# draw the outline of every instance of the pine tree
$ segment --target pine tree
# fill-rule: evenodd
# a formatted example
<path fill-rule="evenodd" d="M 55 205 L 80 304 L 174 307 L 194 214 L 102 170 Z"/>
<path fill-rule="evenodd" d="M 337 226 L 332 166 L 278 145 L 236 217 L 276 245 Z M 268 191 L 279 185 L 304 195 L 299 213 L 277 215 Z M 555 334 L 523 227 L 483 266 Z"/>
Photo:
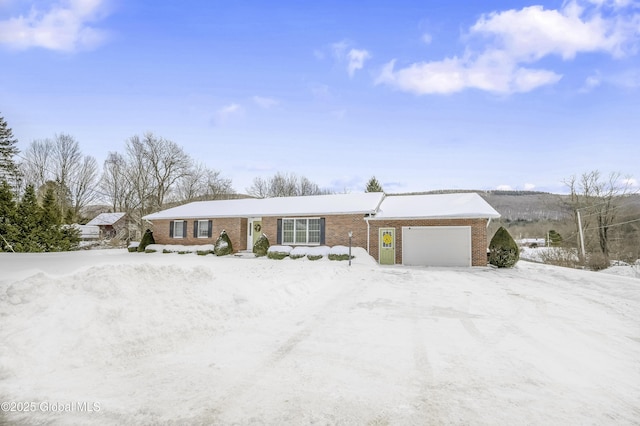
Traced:
<path fill-rule="evenodd" d="M 44 250 L 42 243 L 42 235 L 40 223 L 41 219 L 41 209 L 37 202 L 35 191 L 33 185 L 28 185 L 20 202 L 17 207 L 17 214 L 16 223 L 18 228 L 17 239 L 14 249 L 21 252 L 40 252 Z"/>
<path fill-rule="evenodd" d="M 13 136 L 12 129 L 8 127 L 8 125 L 4 118 L 0 115 L 0 182 L 6 180 L 11 185 L 16 185 L 19 174 L 19 169 L 13 158 L 19 153 L 17 146 L 17 139 Z"/>
<path fill-rule="evenodd" d="M 0 251 L 14 251 L 13 244 L 15 242 L 17 229 L 15 224 L 16 214 L 16 206 L 13 198 L 13 194 L 9 185 L 5 180 L 0 183 Z"/>
<path fill-rule="evenodd" d="M 374 175 L 368 182 L 366 186 L 365 192 L 369 193 L 370 192 L 384 192 L 380 184 Z"/>
<path fill-rule="evenodd" d="M 58 204 L 52 188 L 49 188 L 46 192 L 42 202 L 42 207 L 40 210 L 40 217 L 39 224 L 41 241 L 44 251 L 59 251 L 62 244 L 63 236 L 61 226 L 61 217 Z"/>

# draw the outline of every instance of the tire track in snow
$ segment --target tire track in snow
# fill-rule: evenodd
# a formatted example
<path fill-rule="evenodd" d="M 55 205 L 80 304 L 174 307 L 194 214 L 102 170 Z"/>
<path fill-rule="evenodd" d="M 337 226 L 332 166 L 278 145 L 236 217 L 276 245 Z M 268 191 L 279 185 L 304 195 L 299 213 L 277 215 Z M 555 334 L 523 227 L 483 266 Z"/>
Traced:
<path fill-rule="evenodd" d="M 294 351 L 299 344 L 305 340 L 334 314 L 339 313 L 352 304 L 355 297 L 361 294 L 366 287 L 364 281 L 360 281 L 347 286 L 341 291 L 326 301 L 309 316 L 303 312 L 303 316 L 310 318 L 302 321 L 305 325 L 302 329 L 292 335 L 274 350 L 256 367 L 237 381 L 222 398 L 212 404 L 213 408 L 204 413 L 203 417 L 209 422 L 218 423 L 224 423 L 221 418 L 225 413 L 233 408 L 235 403 L 239 401 L 243 395 L 255 387 L 257 383 Z"/>

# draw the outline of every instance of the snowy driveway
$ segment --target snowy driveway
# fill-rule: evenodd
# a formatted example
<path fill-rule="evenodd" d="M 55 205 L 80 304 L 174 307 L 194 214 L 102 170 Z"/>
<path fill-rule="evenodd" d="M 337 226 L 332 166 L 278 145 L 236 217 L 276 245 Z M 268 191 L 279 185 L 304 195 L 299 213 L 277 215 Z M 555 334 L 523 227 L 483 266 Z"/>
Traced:
<path fill-rule="evenodd" d="M 4 412 L 5 420 L 31 423 L 51 420 L 57 424 L 167 423 L 180 424 L 564 424 L 637 424 L 640 417 L 640 280 L 605 274 L 577 271 L 521 262 L 512 270 L 379 267 L 361 255 L 350 269 L 344 262 L 221 258 L 172 255 L 109 255 L 89 260 L 89 254 L 52 261 L 42 257 L 40 272 L 25 273 L 20 264 L 0 279 L 0 339 L 9 343 L 0 349 L 0 398 L 4 401 L 36 401 L 36 412 Z M 97 403 L 98 410 L 87 412 L 86 405 L 76 404 L 73 412 L 52 412 L 48 404 Z"/>

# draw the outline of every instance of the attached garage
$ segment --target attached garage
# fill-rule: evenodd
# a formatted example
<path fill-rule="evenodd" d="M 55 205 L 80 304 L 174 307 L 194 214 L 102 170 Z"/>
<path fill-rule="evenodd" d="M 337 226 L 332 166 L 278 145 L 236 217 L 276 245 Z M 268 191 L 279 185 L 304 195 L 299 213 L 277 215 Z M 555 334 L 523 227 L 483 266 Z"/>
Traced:
<path fill-rule="evenodd" d="M 369 230 L 368 252 L 382 264 L 388 265 L 399 264 L 410 266 L 439 266 L 450 267 L 487 266 L 487 228 L 491 219 L 500 217 L 499 213 L 476 193 L 455 193 L 450 194 L 400 195 L 386 196 L 380 206 L 377 213 L 366 218 Z"/>
<path fill-rule="evenodd" d="M 470 226 L 410 226 L 402 228 L 402 252 L 403 256 L 402 263 L 408 266 L 472 266 L 472 235 Z"/>

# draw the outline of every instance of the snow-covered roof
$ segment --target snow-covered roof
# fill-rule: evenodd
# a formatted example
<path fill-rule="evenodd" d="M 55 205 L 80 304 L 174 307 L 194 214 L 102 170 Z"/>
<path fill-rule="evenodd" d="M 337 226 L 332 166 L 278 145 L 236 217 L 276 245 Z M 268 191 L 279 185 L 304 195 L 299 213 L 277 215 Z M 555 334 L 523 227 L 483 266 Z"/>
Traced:
<path fill-rule="evenodd" d="M 146 220 L 216 218 L 279 216 L 302 216 L 344 214 L 374 214 L 384 197 L 384 193 L 350 193 L 344 194 L 268 198 L 262 199 L 242 199 L 203 201 L 190 203 L 144 216 Z"/>
<path fill-rule="evenodd" d="M 102 213 L 97 216 L 93 219 L 87 223 L 87 225 L 100 226 L 113 225 L 123 217 L 124 217 L 126 213 L 118 212 L 116 213 Z"/>
<path fill-rule="evenodd" d="M 479 195 L 475 193 L 454 193 L 452 194 L 401 195 L 387 196 L 382 203 L 378 212 L 371 220 L 407 219 L 465 218 L 499 218 L 500 214 L 494 209 Z"/>

